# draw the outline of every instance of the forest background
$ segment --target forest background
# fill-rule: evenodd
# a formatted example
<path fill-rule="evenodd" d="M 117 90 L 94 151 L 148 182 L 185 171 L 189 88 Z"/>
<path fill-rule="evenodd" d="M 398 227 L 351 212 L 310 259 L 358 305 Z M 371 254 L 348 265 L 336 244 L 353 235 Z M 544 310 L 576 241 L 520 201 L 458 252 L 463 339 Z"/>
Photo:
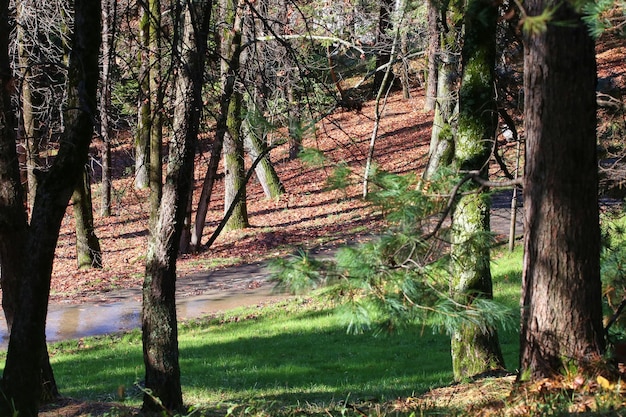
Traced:
<path fill-rule="evenodd" d="M 15 238 L 27 237 L 23 247 L 42 251 L 43 256 L 26 251 L 36 264 L 22 266 L 6 253 L 21 247 L 3 245 L 3 304 L 10 327 L 14 311 L 17 317 L 4 376 L 5 389 L 11 389 L 12 375 L 32 387 L 18 394 L 20 408 L 37 389 L 38 360 L 26 361 L 41 354 L 47 290 L 40 285 L 49 285 L 54 297 L 88 295 L 93 291 L 144 283 L 144 344 L 158 346 L 156 358 L 146 347 L 147 383 L 167 408 L 178 408 L 176 386 L 152 386 L 151 377 L 158 379 L 157 367 L 177 360 L 175 320 L 171 313 L 177 253 L 201 253 L 205 213 L 214 182 L 224 181 L 223 206 L 229 218 L 218 226 L 230 230 L 230 241 L 223 243 L 234 263 L 272 248 L 272 256 L 282 255 L 298 242 L 297 233 L 278 228 L 276 219 L 259 220 L 260 232 L 251 228 L 245 179 L 244 148 L 248 150 L 266 199 L 258 211 L 280 211 L 283 223 L 296 206 L 307 210 L 293 214 L 295 219 L 312 218 L 313 227 L 304 233 L 325 241 L 353 239 L 348 232 L 331 230 L 346 217 L 355 239 L 370 233 L 381 217 L 364 216 L 358 194 L 367 195 L 371 172 L 377 172 L 372 156 L 390 155 L 388 162 L 381 158 L 378 165 L 406 173 L 422 167 L 424 148 L 416 148 L 399 168 L 391 138 L 416 138 L 415 130 L 428 129 L 427 113 L 402 111 L 385 115 L 395 73 L 405 101 L 418 91 L 414 85 L 435 86 L 430 61 L 417 61 L 443 32 L 454 37 L 465 17 L 467 36 L 478 36 L 458 49 L 441 49 L 436 53 L 446 56 L 440 70 L 462 54 L 463 73 L 446 72 L 446 88 L 471 85 L 472 54 L 480 55 L 485 33 L 471 25 L 488 19 L 469 6 L 464 17 L 451 10 L 448 19 L 431 18 L 428 8 L 400 3 L 361 5 L 346 9 L 335 4 L 315 5 L 262 5 L 223 3 L 213 16 L 211 3 L 126 5 L 120 2 L 102 3 L 102 61 L 98 69 L 102 83 L 95 85 L 96 49 L 100 37 L 85 29 L 99 20 L 94 13 L 100 2 L 76 2 L 73 29 L 61 3 L 42 9 L 25 3 L 5 4 L 14 37 L 13 70 L 22 74 L 6 86 L 16 86 L 16 108 L 22 109 L 16 128 L 27 193 L 23 196 L 33 223 Z M 520 24 L 531 34 L 537 36 L 552 16 L 548 13 L 531 17 L 512 13 L 513 7 L 498 9 L 500 26 L 488 35 L 500 48 L 486 54 L 498 58 L 482 75 L 498 74 L 497 89 L 488 81 L 487 90 L 497 90 L 502 124 L 485 127 L 497 133 L 490 146 L 474 146 L 481 154 L 459 159 L 462 142 L 456 142 L 458 167 L 477 183 L 490 171 L 520 183 L 510 172 L 519 172 L 520 69 L 522 48 Z M 77 229 L 76 259 L 80 268 L 102 268 L 104 272 L 71 273 L 72 281 L 48 278 L 59 232 L 54 223 Z M 97 233 L 145 239 L 148 228 L 152 237 L 145 255 L 141 241 L 113 250 L 122 253 L 122 262 L 140 270 L 116 274 L 107 268 Z M 477 108 L 461 106 L 459 137 L 486 112 L 493 121 L 496 112 L 479 109 L 494 100 L 488 99 Z M 610 76 L 601 94 L 602 103 L 613 117 L 623 109 L 615 95 L 620 79 Z M 94 123 L 98 132 L 87 169 L 63 145 L 72 142 L 78 150 L 88 145 Z M 330 212 L 321 211 L 333 205 L 307 199 L 320 187 L 308 190 L 304 184 L 320 184 L 321 171 L 336 208 Z M 301 179 L 296 191 L 286 191 L 272 163 L 286 166 Z M 91 177 L 100 182 L 102 225 L 93 227 Z M 355 112 L 360 127 L 372 124 L 365 139 L 343 130 L 341 119 Z M 194 199 L 185 204 L 193 177 L 202 188 L 194 218 Z M 72 190 L 73 225 L 60 200 Z M 596 350 L 603 351 L 595 322 L 594 335 L 582 337 Z M 193 268 L 208 262 L 202 255 L 182 255 Z M 588 13 L 602 23 L 601 15 L 616 13 L 611 7 L 600 7 Z M 406 114 L 423 123 L 403 128 L 396 124 Z M 440 167 L 443 158 L 429 142 L 430 162 Z M 124 230 L 114 230 L 104 216 L 115 214 Z M 484 150 L 494 150 L 494 170 L 488 170 Z M 42 33 L 35 29 L 47 11 L 50 24 Z M 425 91 L 424 109 L 433 108 L 434 94 Z M 440 108 L 456 94 L 438 92 Z M 148 227 L 137 226 L 141 211 L 149 213 Z M 15 285 L 22 267 L 33 277 Z M 365 101 L 373 96 L 374 116 L 367 115 Z M 433 136 L 436 146 L 448 134 L 445 128 Z M 203 127 L 214 128 L 215 138 L 199 135 Z M 57 260 L 55 277 L 70 269 Z M 620 134 L 613 124 L 605 131 L 611 139 Z M 327 167 L 313 176 L 312 161 Z M 231 247 L 246 248 L 246 256 L 235 256 Z M 76 186 L 73 173 L 83 171 L 83 182 Z M 602 153 L 620 149 L 613 142 L 601 149 Z M 61 240 L 57 257 L 69 257 Z M 462 218 L 458 201 L 453 209 L 456 221 Z M 18 353 L 13 339 L 30 348 Z M 200 148 L 211 152 L 195 157 L 197 139 Z M 216 121 L 201 118 L 200 106 Z M 99 97 L 99 119 L 95 119 L 95 97 Z M 334 221 L 332 227 L 318 221 L 320 216 Z M 322 143 L 316 133 L 321 130 L 328 134 Z M 27 372 L 15 373 L 24 364 L 32 368 Z M 583 225 L 599 225 L 579 216 Z M 286 40 L 298 42 L 298 47 L 287 47 Z M 21 298 L 14 296 L 12 285 L 17 286 Z M 590 306 L 598 318 L 599 304 Z M 205 74 L 205 59 L 213 73 Z M 512 151 L 516 156 L 506 157 L 502 150 Z M 218 172 L 223 152 L 223 175 Z M 169 134 L 169 148 L 161 146 Z M 146 409 L 154 398 L 146 395 Z M 112 36 L 119 31 L 133 36 Z M 121 204 L 128 197 L 135 205 Z M 177 273 L 187 271 L 181 262 Z M 453 249 L 464 245 L 453 240 Z M 193 169 L 205 165 L 208 172 Z M 456 117 L 450 112 L 446 124 Z M 385 138 L 383 149 L 375 149 Z"/>

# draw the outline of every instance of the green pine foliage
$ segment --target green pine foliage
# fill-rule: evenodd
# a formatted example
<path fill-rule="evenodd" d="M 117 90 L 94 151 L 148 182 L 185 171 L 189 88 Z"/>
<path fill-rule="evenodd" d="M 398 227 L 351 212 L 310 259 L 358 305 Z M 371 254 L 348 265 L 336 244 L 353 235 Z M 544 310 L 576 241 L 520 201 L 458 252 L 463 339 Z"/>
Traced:
<path fill-rule="evenodd" d="M 605 213 L 602 218 L 602 240 L 601 265 L 601 272 L 603 287 L 603 292 L 608 314 L 615 314 L 626 296 L 626 213 L 621 211 Z M 611 330 L 620 333 L 626 333 L 626 321 L 622 316 Z"/>
<path fill-rule="evenodd" d="M 624 2 L 620 0 L 598 0 L 596 1 L 585 1 L 581 7 L 583 14 L 583 20 L 588 25 L 590 34 L 596 39 L 600 37 L 605 32 L 609 30 L 617 30 L 621 36 L 626 35 L 624 23 L 626 23 L 625 6 Z"/>
<path fill-rule="evenodd" d="M 365 331 L 384 332 L 400 331 L 417 323 L 441 332 L 449 333 L 463 323 L 471 323 L 485 330 L 512 323 L 514 315 L 510 309 L 493 301 L 476 297 L 461 303 L 450 296 L 449 257 L 442 240 L 446 235 L 446 229 L 438 224 L 449 197 L 431 191 L 439 189 L 440 184 L 429 184 L 428 191 L 424 191 L 415 175 L 398 175 L 375 170 L 371 178 L 372 190 L 368 196 L 369 202 L 384 215 L 389 227 L 384 233 L 368 241 L 339 249 L 332 261 L 319 262 L 303 251 L 286 260 L 276 260 L 273 264 L 274 278 L 282 288 L 298 293 L 308 290 L 321 288 L 321 293 L 336 304 L 351 333 L 360 333 Z M 434 233 L 435 224 L 441 229 Z"/>

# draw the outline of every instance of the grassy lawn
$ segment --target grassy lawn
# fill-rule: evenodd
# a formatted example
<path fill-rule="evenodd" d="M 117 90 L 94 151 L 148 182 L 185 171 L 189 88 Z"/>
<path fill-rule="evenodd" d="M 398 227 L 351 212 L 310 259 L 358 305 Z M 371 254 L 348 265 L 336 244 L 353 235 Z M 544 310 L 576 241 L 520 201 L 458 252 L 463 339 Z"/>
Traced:
<path fill-rule="evenodd" d="M 375 337 L 371 334 L 346 335 L 346 326 L 328 305 L 312 297 L 299 297 L 259 307 L 233 310 L 220 315 L 181 324 L 179 338 L 183 390 L 187 404 L 205 408 L 226 410 L 234 404 L 261 404 L 264 409 L 324 408 L 344 402 L 371 402 L 380 403 L 419 395 L 434 387 L 446 386 L 452 382 L 451 362 L 448 337 L 423 327 L 414 327 L 403 333 Z M 143 368 L 140 331 L 133 331 L 125 334 L 68 341 L 51 345 L 50 352 L 57 381 L 64 396 L 93 401 L 111 401 L 133 406 L 141 403 L 142 392 L 138 385 L 143 377 Z M 494 270 L 495 291 L 500 301 L 514 307 L 519 301 L 521 249 L 512 254 L 499 253 L 494 256 Z M 518 344 L 517 326 L 499 333 L 507 365 L 513 372 L 517 366 Z"/>

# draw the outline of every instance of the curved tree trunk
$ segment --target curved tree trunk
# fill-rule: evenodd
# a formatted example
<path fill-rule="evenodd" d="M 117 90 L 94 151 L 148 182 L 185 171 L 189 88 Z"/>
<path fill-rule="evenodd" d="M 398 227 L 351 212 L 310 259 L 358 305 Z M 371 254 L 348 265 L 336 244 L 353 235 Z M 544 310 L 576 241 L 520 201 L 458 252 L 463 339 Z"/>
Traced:
<path fill-rule="evenodd" d="M 51 168 L 39 183 L 24 253 L 28 256 L 24 266 L 19 300 L 12 328 L 2 382 L 3 395 L 0 401 L 0 414 L 12 415 L 15 410 L 22 417 L 33 417 L 37 415 L 42 392 L 41 378 L 43 362 L 46 356 L 45 326 L 53 260 L 62 219 L 76 183 L 82 174 L 93 132 L 93 121 L 96 116 L 96 94 L 99 73 L 98 58 L 100 43 L 100 2 L 96 0 L 75 0 L 75 20 L 68 74 L 67 108 L 64 115 L 65 127 L 60 143 L 59 151 Z"/>
<path fill-rule="evenodd" d="M 521 348 L 520 357 L 522 372 L 528 371 L 532 378 L 540 378 L 560 372 L 569 360 L 579 365 L 601 358 L 605 345 L 603 328 L 599 255 L 600 243 L 598 204 L 598 174 L 596 148 L 596 69 L 594 45 L 587 28 L 568 1 L 559 4 L 551 18 L 555 21 L 569 24 L 548 24 L 546 30 L 526 35 L 526 50 L 524 63 L 526 155 L 524 179 L 525 251 L 522 296 Z M 526 3 L 529 16 L 540 15 L 549 4 L 543 0 L 531 0 Z"/>
<path fill-rule="evenodd" d="M 466 5 L 465 20 L 465 31 L 462 54 L 463 70 L 459 95 L 459 107 L 458 130 L 455 143 L 455 163 L 460 171 L 479 171 L 483 177 L 488 177 L 488 163 L 493 145 L 497 123 L 497 111 L 494 94 L 495 41 L 497 8 L 490 0 L 472 0 Z M 493 298 L 490 268 L 490 224 L 489 220 L 490 200 L 484 191 L 479 191 L 480 185 L 473 182 L 470 186 L 474 193 L 461 196 L 455 203 L 452 215 L 452 242 L 451 253 L 453 272 L 452 293 L 459 302 L 470 305 L 475 297 Z M 496 328 L 490 328 L 484 331 L 477 325 L 466 323 L 452 335 L 451 349 L 455 381 L 485 372 L 505 368 Z"/>

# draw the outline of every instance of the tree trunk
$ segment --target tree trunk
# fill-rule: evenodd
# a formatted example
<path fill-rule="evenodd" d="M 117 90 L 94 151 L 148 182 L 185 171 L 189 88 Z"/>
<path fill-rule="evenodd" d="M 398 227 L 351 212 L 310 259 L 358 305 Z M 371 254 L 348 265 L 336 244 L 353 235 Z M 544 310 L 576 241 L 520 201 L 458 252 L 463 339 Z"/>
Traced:
<path fill-rule="evenodd" d="M 111 157 L 111 143 L 109 121 L 109 110 L 111 103 L 111 65 L 114 54 L 114 43 L 115 21 L 117 2 L 110 0 L 103 0 L 102 9 L 102 64 L 101 83 L 99 116 L 100 114 L 100 135 L 103 142 L 101 153 L 102 168 L 101 189 L 101 203 L 100 214 L 104 217 L 111 216 L 111 196 L 112 180 Z"/>
<path fill-rule="evenodd" d="M 462 13 L 458 4 L 451 2 L 450 23 L 441 29 L 440 34 L 441 39 L 437 73 L 438 77 L 437 81 L 435 111 L 429 149 L 429 160 L 422 176 L 425 181 L 429 181 L 441 167 L 450 165 L 454 154 L 454 134 L 453 121 L 458 111 L 457 85 L 459 78 L 459 57 L 461 47 L 459 42 L 463 22 L 458 18 Z M 440 11 L 445 15 L 446 11 Z M 455 16 L 458 20 L 452 20 Z"/>
<path fill-rule="evenodd" d="M 224 209 L 225 214 L 235 199 L 235 196 L 242 187 L 247 187 L 244 181 L 245 175 L 243 137 L 241 130 L 242 124 L 241 114 L 242 112 L 242 94 L 236 91 L 231 99 L 228 111 L 227 132 L 224 138 L 224 158 L 225 180 Z M 226 226 L 226 230 L 230 230 L 241 229 L 249 227 L 247 212 L 246 194 L 244 193 L 239 201 L 235 202 L 236 206 Z"/>
<path fill-rule="evenodd" d="M 175 106 L 167 175 L 160 207 L 156 221 L 152 224 L 143 291 L 143 302 L 142 321 L 144 361 L 146 369 L 146 387 L 152 395 L 144 394 L 143 411 L 161 412 L 163 406 L 167 410 L 178 411 L 183 409 L 180 375 L 175 296 L 176 261 L 188 197 L 191 192 L 193 165 L 202 105 L 202 93 L 204 62 L 212 3 L 198 0 L 189 6 L 195 8 L 194 13 L 186 6 L 183 17 L 177 19 L 183 31 L 177 65 L 177 76 L 175 82 Z M 201 20 L 192 20 L 192 15 Z"/>
<path fill-rule="evenodd" d="M 379 17 L 379 22 L 376 40 L 377 45 L 376 58 L 376 67 L 377 69 L 390 62 L 391 36 L 389 33 L 392 29 L 391 14 L 394 2 L 393 0 L 383 0 L 380 2 Z M 386 70 L 379 70 L 375 72 L 372 90 L 373 95 L 377 94 L 381 87 L 386 74 Z M 394 78 L 393 72 L 390 72 L 391 77 L 387 77 L 387 84 L 392 83 Z M 384 85 L 382 89 L 387 89 L 388 85 Z"/>
<path fill-rule="evenodd" d="M 27 201 L 29 210 L 32 210 L 36 193 L 38 179 L 36 174 L 40 166 L 39 150 L 40 145 L 39 140 L 39 133 L 36 127 L 36 120 L 34 100 L 34 92 L 31 87 L 33 77 L 31 69 L 32 62 L 30 58 L 32 51 L 26 49 L 32 43 L 27 41 L 25 32 L 27 27 L 24 21 L 33 10 L 26 10 L 29 6 L 27 2 L 16 2 L 17 13 L 17 17 L 20 24 L 16 24 L 17 30 L 17 37 L 18 61 L 20 68 L 24 69 L 20 92 L 21 98 L 21 120 L 19 132 L 26 151 L 26 174 L 28 186 L 27 191 Z"/>
<path fill-rule="evenodd" d="M 497 125 L 497 112 L 494 93 L 495 42 L 497 7 L 488 0 L 471 0 L 467 5 L 465 15 L 465 32 L 462 53 L 463 71 L 459 93 L 459 107 L 458 130 L 455 142 L 455 163 L 460 171 L 479 171 L 484 178 L 488 177 L 488 164 Z M 489 219 L 490 199 L 477 183 L 471 183 L 468 190 L 455 203 L 452 215 L 452 243 L 451 252 L 453 275 L 452 291 L 455 298 L 463 304 L 471 304 L 475 297 L 493 298 L 490 268 L 490 224 Z M 451 347 L 454 375 L 456 381 L 486 372 L 505 368 L 496 328 L 489 328 L 485 332 L 478 325 L 466 323 L 453 333 Z"/>
<path fill-rule="evenodd" d="M 526 33 L 524 72 L 525 102 L 526 162 L 524 178 L 525 246 L 522 298 L 521 347 L 520 356 L 522 372 L 528 372 L 533 379 L 557 374 L 570 360 L 579 365 L 601 358 L 605 345 L 603 329 L 599 256 L 600 236 L 597 194 L 598 176 L 596 149 L 596 67 L 593 40 L 589 37 L 587 28 L 568 2 L 558 4 L 548 28 L 538 33 Z M 532 0 L 526 3 L 529 16 L 540 15 L 549 4 L 543 0 Z"/>
<path fill-rule="evenodd" d="M 98 0 L 76 0 L 74 4 L 75 14 L 74 32 L 68 74 L 67 108 L 64 115 L 65 129 L 59 142 L 60 146 L 51 169 L 43 176 L 38 188 L 29 231 L 26 239 L 24 252 L 28 258 L 23 267 L 23 277 L 20 287 L 20 296 L 11 332 L 2 382 L 3 395 L 0 401 L 0 414 L 11 415 L 17 411 L 21 417 L 33 417 L 37 415 L 42 391 L 41 379 L 43 362 L 46 357 L 45 326 L 53 260 L 61 223 L 74 188 L 86 162 L 93 129 L 93 121 L 96 116 L 96 93 L 98 81 L 98 53 L 100 45 L 100 4 Z"/>
<path fill-rule="evenodd" d="M 138 104 L 137 127 L 135 142 L 135 178 L 134 185 L 136 189 L 144 189 L 149 186 L 149 151 L 151 124 L 150 82 L 149 44 L 150 36 L 150 11 L 142 6 L 142 16 L 139 24 L 140 58 L 140 64 L 138 80 Z"/>
<path fill-rule="evenodd" d="M 163 105 L 164 91 L 165 87 L 162 83 L 161 66 L 161 30 L 161 4 L 160 0 L 148 0 L 150 18 L 149 41 L 149 60 L 150 64 L 149 73 L 149 85 L 151 108 L 150 118 L 151 116 L 149 148 L 149 170 L 148 174 L 150 189 L 150 204 L 151 222 L 155 221 L 154 215 L 158 212 L 161 200 L 163 183 L 162 153 L 163 133 L 162 125 L 163 121 Z"/>
<path fill-rule="evenodd" d="M 440 34 L 438 20 L 439 22 L 440 9 L 438 3 L 432 0 L 429 0 L 427 4 L 428 11 L 427 13 L 428 25 L 427 74 L 424 110 L 430 111 L 435 109 L 437 98 L 437 90 L 438 76 L 437 72 L 438 66 L 438 61 L 437 57 L 440 50 Z"/>
<path fill-rule="evenodd" d="M 77 267 L 80 269 L 89 268 L 102 268 L 102 254 L 99 240 L 95 232 L 91 189 L 90 182 L 90 176 L 85 168 L 82 176 L 82 180 L 77 183 L 72 198 L 74 218 L 75 218 Z"/>
<path fill-rule="evenodd" d="M 242 48 L 242 28 L 243 20 L 238 11 L 243 5 L 243 0 L 239 0 L 236 10 L 233 5 L 229 10 L 233 15 L 229 18 L 234 19 L 233 30 L 225 30 L 221 40 L 221 49 L 224 59 L 221 63 L 221 72 L 224 80 L 220 100 L 220 111 L 215 130 L 215 138 L 212 145 L 210 161 L 204 180 L 196 214 L 195 222 L 192 232 L 190 249 L 194 252 L 198 251 L 200 246 L 213 187 L 222 153 L 224 140 L 228 128 L 227 123 L 231 99 L 235 91 L 235 83 L 240 66 L 240 59 Z M 229 13 L 228 4 L 222 5 L 222 13 Z"/>

